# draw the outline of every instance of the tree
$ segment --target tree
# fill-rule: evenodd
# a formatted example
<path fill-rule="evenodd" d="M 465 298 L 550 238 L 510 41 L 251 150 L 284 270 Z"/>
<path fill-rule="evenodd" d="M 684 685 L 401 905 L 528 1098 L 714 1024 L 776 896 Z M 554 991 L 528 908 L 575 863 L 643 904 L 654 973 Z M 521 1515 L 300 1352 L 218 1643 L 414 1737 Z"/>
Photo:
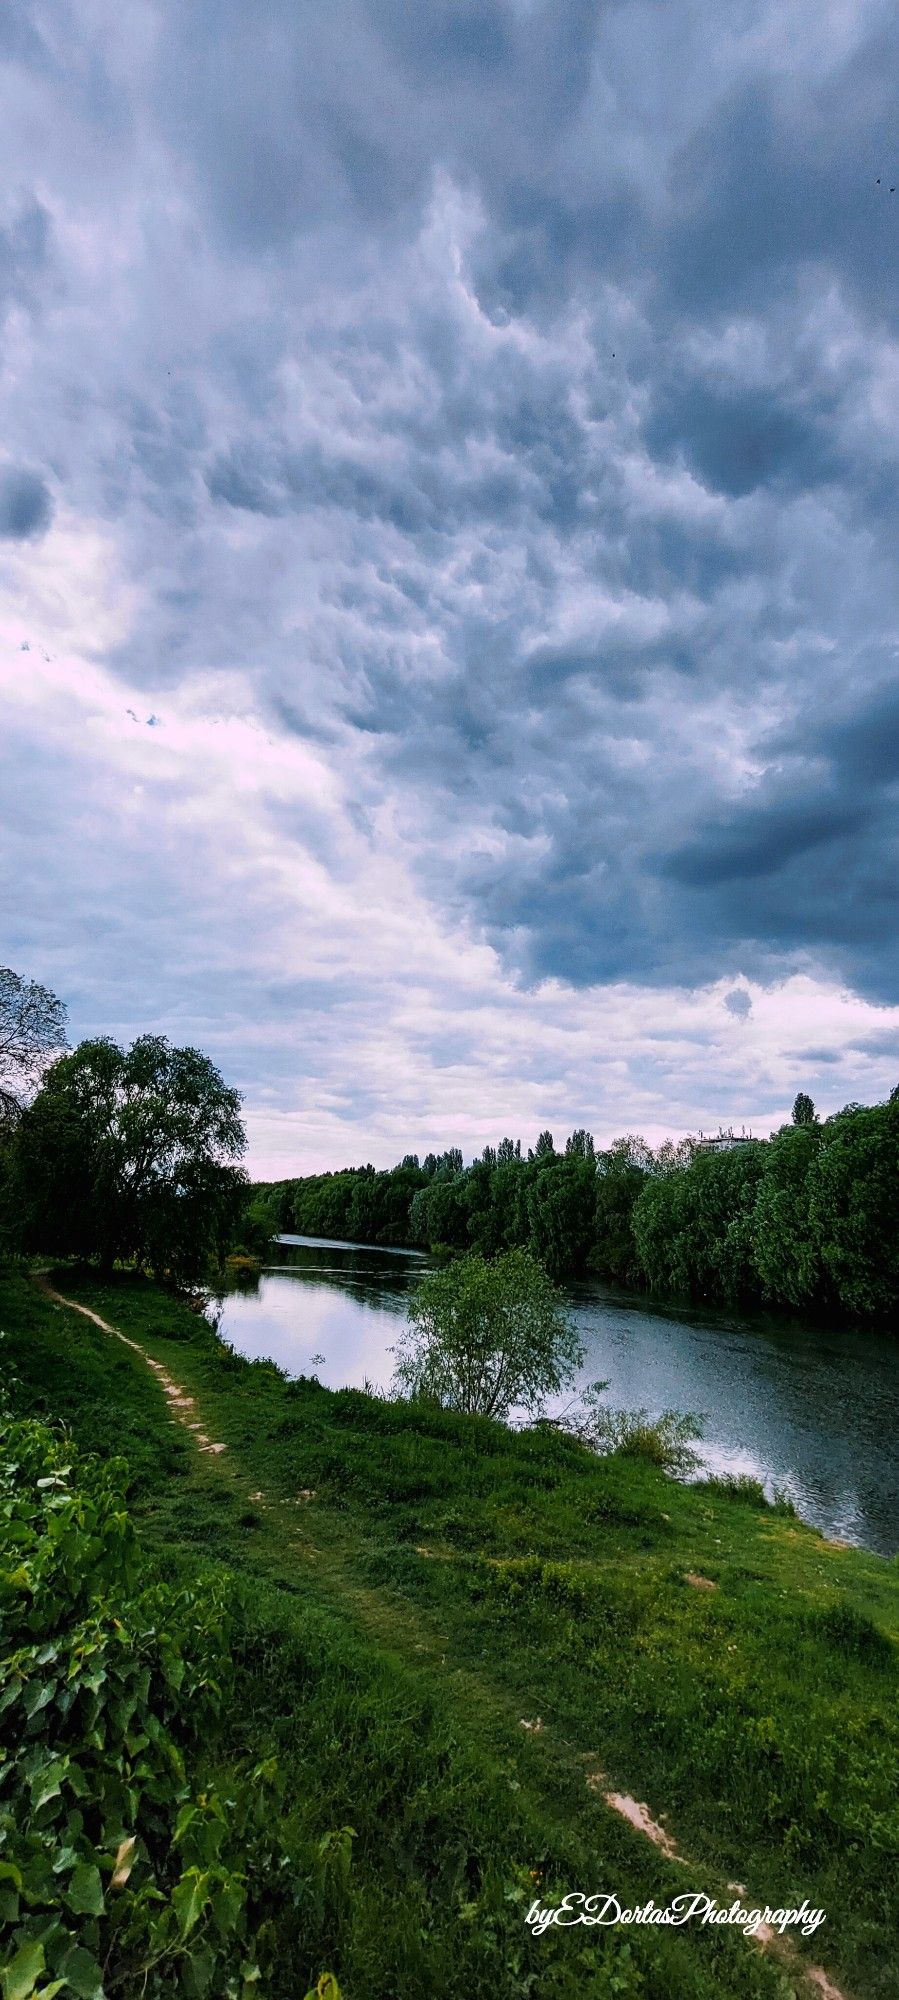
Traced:
<path fill-rule="evenodd" d="M 752 1223 L 753 1257 L 765 1300 L 774 1304 L 808 1308 L 822 1296 L 825 1272 L 821 1262 L 817 1235 L 812 1227 L 810 1211 L 811 1189 L 817 1153 L 826 1140 L 827 1129 L 816 1122 L 798 1121 L 781 1129 L 766 1146 L 763 1175 L 756 1197 Z"/>
<path fill-rule="evenodd" d="M 238 1164 L 246 1145 L 238 1092 L 228 1088 L 210 1059 L 193 1048 L 172 1048 L 164 1037 L 144 1035 L 126 1052 L 110 1039 L 87 1041 L 52 1066 L 36 1099 L 24 1115 L 16 1143 L 17 1173 L 30 1248 L 99 1259 L 106 1268 L 117 1258 L 130 1259 L 179 1281 L 199 1277 L 211 1257 L 223 1254 L 245 1199 L 246 1179 Z"/>
<path fill-rule="evenodd" d="M 633 1157 L 630 1140 L 617 1142 L 600 1156 L 595 1187 L 594 1232 L 595 1239 L 589 1260 L 591 1268 L 620 1281 L 627 1281 L 636 1271 L 636 1254 L 632 1224 L 633 1212 L 647 1177 L 648 1167 Z"/>
<path fill-rule="evenodd" d="M 396 1381 L 408 1394 L 429 1396 L 452 1410 L 504 1418 L 517 1406 L 534 1413 L 569 1381 L 584 1358 L 581 1344 L 562 1308 L 561 1297 L 540 1265 L 526 1252 L 517 1248 L 489 1262 L 475 1252 L 424 1276 L 411 1299 L 408 1327 L 397 1347 Z"/>
<path fill-rule="evenodd" d="M 50 1060 L 66 1046 L 66 1009 L 53 993 L 38 983 L 24 980 L 10 968 L 0 966 L 0 1126 L 16 1122 L 28 1094 L 38 1083 Z"/>
<path fill-rule="evenodd" d="M 468 1244 L 468 1217 L 464 1194 L 465 1179 L 462 1171 L 448 1174 L 441 1164 L 436 1175 L 413 1195 L 410 1206 L 408 1233 L 412 1242 L 426 1248 L 441 1245 L 463 1248 Z"/>
<path fill-rule="evenodd" d="M 796 1095 L 792 1111 L 792 1121 L 795 1126 L 807 1126 L 814 1125 L 817 1121 L 817 1115 L 813 1101 L 807 1093 L 801 1092 Z"/>
<path fill-rule="evenodd" d="M 752 1252 L 753 1213 L 757 1187 L 763 1171 L 765 1148 L 755 1145 L 735 1148 L 720 1154 L 699 1152 L 688 1167 L 647 1177 L 634 1207 L 632 1221 L 638 1271 L 651 1290 L 669 1295 L 735 1302 L 749 1302 L 758 1283 Z"/>
<path fill-rule="evenodd" d="M 567 1157 L 573 1157 L 595 1161 L 595 1146 L 592 1134 L 583 1128 L 578 1128 L 571 1134 L 566 1142 L 565 1153 Z"/>
<path fill-rule="evenodd" d="M 828 1120 L 809 1175 L 810 1227 L 830 1286 L 840 1306 L 854 1315 L 879 1318 L 895 1324 L 899 1294 L 899 1237 L 895 1226 L 899 1207 L 899 1105 L 893 1099 L 885 1105 L 862 1109 Z"/>
<path fill-rule="evenodd" d="M 593 1157 L 574 1153 L 561 1156 L 553 1154 L 529 1165 L 526 1204 L 529 1248 L 554 1277 L 584 1269 L 591 1248 L 595 1227 L 596 1167 Z"/>

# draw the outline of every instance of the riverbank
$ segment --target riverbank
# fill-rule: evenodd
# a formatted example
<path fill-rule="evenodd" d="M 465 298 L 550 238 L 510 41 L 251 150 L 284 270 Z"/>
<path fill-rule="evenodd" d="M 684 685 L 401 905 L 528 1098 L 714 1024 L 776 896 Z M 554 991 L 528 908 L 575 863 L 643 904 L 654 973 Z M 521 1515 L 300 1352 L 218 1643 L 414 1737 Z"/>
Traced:
<path fill-rule="evenodd" d="M 899 1343 L 883 1334 L 817 1324 L 797 1317 L 726 1314 L 694 1307 L 670 1308 L 595 1279 L 563 1283 L 564 1302 L 584 1347 L 583 1382 L 607 1381 L 609 1406 L 694 1414 L 702 1424 L 701 1458 L 710 1472 L 754 1476 L 771 1499 L 783 1492 L 801 1516 L 828 1535 L 891 1556 L 899 1551 Z M 395 1347 L 423 1261 L 418 1253 L 282 1238 L 272 1248 L 259 1278 L 223 1289 L 216 1301 L 223 1337 L 249 1359 L 272 1358 L 290 1375 L 314 1373 L 330 1388 L 391 1382 Z"/>
<path fill-rule="evenodd" d="M 298 1381 L 229 1353 L 202 1319 L 149 1285 L 125 1280 L 106 1287 L 65 1274 L 60 1288 L 135 1343 L 131 1348 L 17 1276 L 2 1281 L 0 1316 L 22 1406 L 66 1419 L 83 1449 L 126 1454 L 133 1470 L 131 1503 L 144 1545 L 167 1565 L 212 1565 L 239 1578 L 244 1597 L 239 1733 L 277 1748 L 302 1811 L 321 1833 L 347 1822 L 355 1827 L 353 1888 L 313 1941 L 318 1963 L 332 1962 L 350 1997 L 470 1992 L 645 1995 L 660 2000 L 798 1992 L 799 1975 L 725 1929 L 527 1932 L 521 1905 L 530 1890 L 609 1889 L 629 1901 L 666 1901 L 687 1886 L 719 1895 L 734 1881 L 771 1907 L 805 1899 L 828 1912 L 825 1926 L 795 1949 L 858 2000 L 899 1993 L 894 1957 L 899 1741 L 894 1698 L 899 1622 L 899 1566 L 828 1543 L 794 1519 L 714 1486 L 684 1488 L 638 1462 L 595 1459 L 564 1439 L 467 1421 Z M 640 1801 L 687 1867 L 627 1823 L 609 1799 Z"/>

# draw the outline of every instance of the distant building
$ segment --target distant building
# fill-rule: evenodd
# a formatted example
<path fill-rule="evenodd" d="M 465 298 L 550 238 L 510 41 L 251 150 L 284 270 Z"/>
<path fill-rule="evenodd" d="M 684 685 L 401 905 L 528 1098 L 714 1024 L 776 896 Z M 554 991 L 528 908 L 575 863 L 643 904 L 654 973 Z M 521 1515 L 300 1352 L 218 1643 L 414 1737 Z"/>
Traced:
<path fill-rule="evenodd" d="M 744 1128 L 737 1135 L 731 1127 L 727 1131 L 721 1130 L 715 1135 L 705 1135 L 701 1133 L 694 1143 L 695 1151 L 718 1153 L 749 1145 L 763 1142 Z"/>

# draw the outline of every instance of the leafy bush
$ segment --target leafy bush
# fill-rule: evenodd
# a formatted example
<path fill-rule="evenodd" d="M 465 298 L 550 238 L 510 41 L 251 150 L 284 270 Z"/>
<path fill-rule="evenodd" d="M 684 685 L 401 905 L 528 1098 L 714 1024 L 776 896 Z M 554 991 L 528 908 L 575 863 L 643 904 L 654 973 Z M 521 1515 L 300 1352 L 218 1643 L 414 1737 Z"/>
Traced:
<path fill-rule="evenodd" d="M 644 1409 L 630 1410 L 607 1407 L 601 1399 L 608 1382 L 596 1382 L 582 1391 L 577 1406 L 556 1420 L 558 1427 L 570 1432 L 589 1448 L 604 1456 L 614 1454 L 642 1461 L 669 1473 L 683 1475 L 696 1469 L 700 1458 L 693 1446 L 703 1433 L 697 1416 L 666 1409 L 655 1419 Z"/>
<path fill-rule="evenodd" d="M 228 1679 L 228 1605 L 222 1586 L 207 1578 L 180 1588 L 142 1575 L 132 1525 L 123 1502 L 123 1462 L 77 1461 L 64 1433 L 36 1420 L 16 1420 L 0 1405 L 0 1966 L 5 2000 L 50 2000 L 57 1992 L 87 2000 L 123 1994 L 239 1997 L 264 1992 L 266 1918 L 274 1897 L 292 1893 L 278 1873 L 286 1867 L 267 1829 L 278 1779 L 274 1762 L 229 1776 L 228 1799 L 190 1782 L 185 1757 L 214 1742 Z"/>
<path fill-rule="evenodd" d="M 402 1391 L 459 1412 L 505 1418 L 515 1405 L 533 1411 L 571 1379 L 583 1355 L 579 1339 L 562 1306 L 562 1298 L 542 1268 L 525 1250 L 511 1250 L 489 1262 L 475 1252 L 441 1269 L 428 1271 L 412 1293 L 407 1322 L 396 1345 L 396 1384 Z"/>
<path fill-rule="evenodd" d="M 697 1420 L 689 1414 L 666 1409 L 654 1420 L 646 1410 L 607 1410 L 597 1410 L 595 1440 L 597 1449 L 639 1459 L 668 1472 L 683 1474 L 693 1469 L 698 1464 L 698 1455 L 691 1446 L 701 1435 L 701 1428 Z"/>

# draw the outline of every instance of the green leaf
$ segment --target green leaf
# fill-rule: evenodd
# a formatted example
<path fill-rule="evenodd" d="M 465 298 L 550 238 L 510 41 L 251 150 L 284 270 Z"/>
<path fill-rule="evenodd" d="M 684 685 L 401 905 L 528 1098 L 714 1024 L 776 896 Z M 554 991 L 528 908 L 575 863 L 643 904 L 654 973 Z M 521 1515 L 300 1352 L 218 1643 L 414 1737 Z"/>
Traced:
<path fill-rule="evenodd" d="M 242 1883 L 229 1874 L 212 1894 L 212 1908 L 214 1920 L 221 1935 L 225 1937 L 233 1930 L 237 1923 L 244 1905 L 245 1897 Z"/>
<path fill-rule="evenodd" d="M 31 1589 L 31 1576 L 26 1564 L 20 1564 L 16 1569 L 0 1574 L 0 1587 L 5 1595 L 12 1594 L 17 1590 Z"/>
<path fill-rule="evenodd" d="M 192 1802 L 188 1802 L 180 1810 L 177 1817 L 172 1837 L 173 1845 L 179 1845 L 188 1829 L 197 1817 L 197 1808 Z"/>
<path fill-rule="evenodd" d="M 181 1937 L 186 1938 L 199 1920 L 209 1900 L 209 1876 L 195 1868 L 188 1871 L 181 1879 L 172 1892 L 172 1903 L 178 1919 Z"/>
<path fill-rule="evenodd" d="M 182 1975 L 185 1991 L 191 1996 L 191 2000 L 204 2000 L 204 1996 L 209 1994 L 216 1967 L 216 1954 L 206 1945 L 202 1945 L 188 1956 L 183 1966 Z"/>
<path fill-rule="evenodd" d="M 104 1904 L 102 1885 L 99 1869 L 94 1865 L 84 1863 L 75 1868 L 65 1900 L 70 1910 L 76 1915 L 99 1916 L 103 1914 Z"/>
<path fill-rule="evenodd" d="M 45 1958 L 42 1944 L 34 1940 L 26 1940 L 19 1948 L 14 1957 L 2 1974 L 3 2000 L 30 2000 L 38 1980 L 45 1968 Z"/>
<path fill-rule="evenodd" d="M 66 1956 L 59 1967 L 59 1971 L 79 2000 L 104 2000 L 101 1968 L 89 1952 L 81 1946 L 75 1946 Z"/>
<path fill-rule="evenodd" d="M 57 1684 L 55 1680 L 44 1683 L 34 1679 L 26 1688 L 23 1697 L 23 1704 L 26 1715 L 29 1719 L 51 1703 L 57 1691 Z"/>
<path fill-rule="evenodd" d="M 60 1794 L 62 1781 L 69 1773 L 68 1759 L 57 1759 L 50 1762 L 37 1772 L 31 1783 L 31 1804 L 35 1811 Z"/>

